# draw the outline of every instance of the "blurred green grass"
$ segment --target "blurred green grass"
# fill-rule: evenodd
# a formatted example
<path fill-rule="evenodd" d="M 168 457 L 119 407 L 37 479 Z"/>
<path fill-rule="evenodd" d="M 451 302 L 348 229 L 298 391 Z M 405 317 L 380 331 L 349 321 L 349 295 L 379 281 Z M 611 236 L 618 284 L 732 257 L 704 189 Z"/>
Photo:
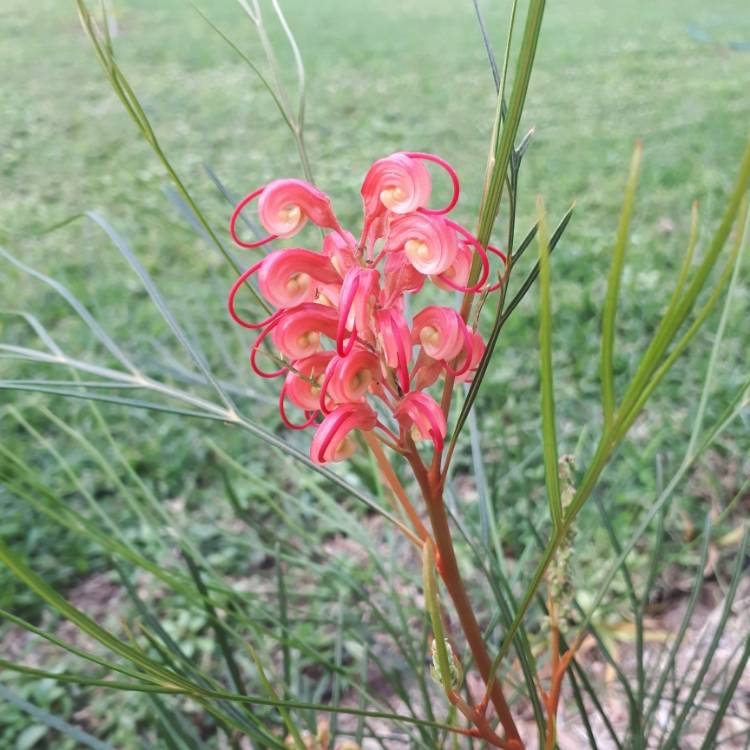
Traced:
<path fill-rule="evenodd" d="M 607 4 L 577 0 L 549 4 L 523 125 L 537 129 L 521 175 L 520 229 L 532 223 L 535 195 L 543 195 L 554 221 L 576 199 L 575 217 L 554 258 L 555 358 L 562 450 L 572 452 L 598 425 L 598 345 L 599 313 L 627 164 L 636 138 L 645 142 L 644 165 L 622 291 L 616 366 L 624 379 L 669 295 L 669 282 L 685 248 L 692 199 L 701 203 L 702 237 L 714 226 L 750 123 L 750 53 L 732 49 L 731 43 L 750 40 L 750 14 L 739 0 L 711 6 L 696 0 Z M 97 208 L 125 235 L 192 333 L 206 338 L 208 325 L 228 326 L 222 303 L 231 278 L 220 257 L 193 232 L 162 192 L 167 178 L 112 94 L 77 23 L 73 3 L 4 1 L 0 10 L 0 43 L 4 60 L 0 170 L 0 228 L 20 234 L 7 243 L 22 259 L 67 283 L 119 340 L 142 361 L 164 367 L 168 331 L 101 232 L 80 222 L 43 237 L 22 236 L 86 209 Z M 369 162 L 396 149 L 430 150 L 453 162 L 462 178 L 463 193 L 457 216 L 471 227 L 477 212 L 494 101 L 492 81 L 470 0 L 345 2 L 288 0 L 283 4 L 305 59 L 309 78 L 307 140 L 317 182 L 332 195 L 341 219 L 354 224 L 360 214 L 358 186 Z M 114 1 L 120 34 L 115 41 L 118 58 L 151 119 L 165 151 L 219 232 L 224 232 L 229 210 L 202 169 L 205 163 L 238 195 L 278 175 L 300 175 L 296 151 L 262 86 L 185 1 Z M 494 499 L 510 552 L 525 517 L 540 518 L 543 492 L 539 443 L 536 310 L 532 294 L 506 328 L 478 412 Z M 186 496 L 193 511 L 224 487 L 203 439 L 218 434 L 239 461 L 268 465 L 263 447 L 223 435 L 218 429 L 104 406 L 113 430 L 141 475 L 166 498 Z M 709 328 L 670 377 L 604 482 L 616 527 L 626 530 L 657 488 L 656 461 L 677 461 L 699 394 L 711 337 Z M 0 488 L 0 529 L 63 588 L 105 564 L 93 549 L 68 545 L 66 535 L 43 523 Z M 720 505 L 746 471 L 750 434 L 742 423 L 724 437 L 679 506 L 687 517 L 700 518 L 708 503 Z M 95 358 L 97 352 L 86 331 L 52 293 L 3 266 L 0 283 L 3 306 L 34 310 L 73 353 Z M 741 283 L 725 340 L 717 387 L 708 412 L 715 415 L 747 374 L 748 285 Z M 206 11 L 252 57 L 260 54 L 252 28 L 234 2 L 204 4 Z M 483 3 L 492 40 L 501 54 L 510 3 Z M 36 616 L 35 603 L 0 572 L 1 605 Z M 63 440 L 61 446 L 103 497 L 109 492 L 95 470 Z M 593 570 L 606 543 L 602 531 L 592 531 L 593 543 L 578 562 L 583 571 Z M 2 337 L 24 338 L 24 328 L 2 315 Z M 3 441 L 27 446 L 28 436 L 3 424 Z M 53 401 L 54 410 L 86 420 L 80 406 Z M 0 399 L 27 405 L 50 400 L 1 392 Z M 2 360 L 0 373 L 9 377 L 17 366 Z M 238 344 L 231 353 L 242 368 L 244 353 Z M 470 469 L 467 449 L 459 457 L 459 467 Z M 39 471 L 55 474 L 56 468 L 40 462 Z M 291 59 L 283 59 L 293 85 Z"/>

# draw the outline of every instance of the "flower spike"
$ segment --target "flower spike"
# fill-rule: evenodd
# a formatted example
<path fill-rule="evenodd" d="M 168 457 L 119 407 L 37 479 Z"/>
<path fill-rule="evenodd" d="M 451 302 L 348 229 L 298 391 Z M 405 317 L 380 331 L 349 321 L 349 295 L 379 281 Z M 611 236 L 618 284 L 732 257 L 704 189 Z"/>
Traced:
<path fill-rule="evenodd" d="M 473 359 L 473 338 L 472 333 L 468 327 L 464 326 L 462 331 L 464 339 L 463 358 L 463 363 L 457 370 L 453 370 L 449 364 L 448 360 L 444 361 L 444 366 L 449 375 L 456 377 L 461 377 L 470 369 Z"/>
<path fill-rule="evenodd" d="M 360 283 L 360 277 L 357 269 L 353 269 L 346 277 L 342 286 L 340 302 L 340 315 L 338 320 L 336 336 L 336 351 L 340 357 L 344 357 L 349 354 L 356 341 L 357 335 L 357 331 L 356 320 L 350 323 L 351 312 Z M 347 346 L 344 346 L 344 339 L 349 327 L 351 331 Z"/>
<path fill-rule="evenodd" d="M 472 337 L 471 355 L 468 367 L 459 366 L 459 373 L 455 377 L 457 382 L 471 382 L 484 355 L 485 349 L 485 345 L 484 341 L 479 333 L 475 331 L 471 333 Z"/>
<path fill-rule="evenodd" d="M 308 219 L 320 227 L 343 231 L 332 209 L 329 197 L 324 193 L 308 183 L 298 179 L 281 179 L 269 183 L 263 191 L 259 199 L 258 210 L 260 221 L 267 230 L 279 237 L 291 237 L 299 231 Z"/>
<path fill-rule="evenodd" d="M 293 361 L 290 369 L 286 376 L 284 386 L 286 390 L 286 394 L 290 401 L 299 408 L 305 411 L 318 411 L 319 398 L 321 389 L 320 380 L 323 376 L 329 363 L 334 356 L 333 351 L 321 351 L 304 358 Z"/>
<path fill-rule="evenodd" d="M 409 392 L 410 380 L 408 365 L 411 358 L 412 344 L 410 332 L 403 315 L 393 308 L 381 310 L 376 314 L 380 336 L 379 343 L 382 349 L 386 365 L 396 371 L 399 386 L 402 393 Z"/>
<path fill-rule="evenodd" d="M 466 346 L 466 324 L 458 313 L 450 307 L 428 306 L 415 316 L 412 331 L 412 342 L 421 344 L 426 354 L 435 360 L 453 361 Z"/>
<path fill-rule="evenodd" d="M 330 398 L 336 403 L 354 403 L 364 401 L 372 386 L 379 381 L 379 364 L 377 356 L 372 352 L 359 345 L 350 354 L 344 357 L 334 356 L 327 366 L 324 379 L 320 389 L 319 408 L 326 415 L 329 411 L 326 401 Z"/>
<path fill-rule="evenodd" d="M 458 291 L 464 293 L 470 291 L 477 291 L 477 289 L 467 287 L 471 269 L 473 256 L 471 246 L 466 242 L 460 241 L 457 255 L 452 265 L 447 269 L 443 273 L 431 276 L 433 283 L 441 289 Z"/>
<path fill-rule="evenodd" d="M 442 158 L 423 152 L 398 152 L 374 162 L 361 185 L 365 221 L 360 241 L 340 226 L 327 195 L 308 183 L 294 179 L 276 180 L 248 195 L 236 208 L 229 226 L 233 237 L 241 246 L 254 247 L 278 237 L 291 238 L 309 221 L 326 230 L 321 248 L 295 247 L 275 250 L 246 270 L 233 285 L 228 298 L 229 315 L 241 326 L 259 332 L 250 352 L 250 365 L 261 378 L 284 376 L 278 403 L 281 420 L 289 429 L 315 428 L 310 455 L 317 464 L 345 459 L 354 451 L 353 430 L 380 430 L 384 441 L 392 450 L 409 451 L 408 433 L 418 440 L 430 440 L 438 452 L 442 450 L 447 430 L 445 414 L 428 391 L 443 375 L 464 383 L 474 378 L 485 351 L 484 341 L 451 306 L 419 305 L 409 325 L 414 301 L 429 277 L 439 289 L 474 293 L 499 288 L 497 284 L 486 286 L 490 271 L 489 252 L 508 264 L 503 251 L 490 245 L 486 249 L 470 232 L 447 217 L 459 198 L 460 187 L 456 171 Z M 235 310 L 238 290 L 256 273 L 258 291 L 275 311 L 259 323 L 243 320 Z M 259 220 L 269 236 L 254 243 L 243 243 L 236 235 L 236 223 L 243 209 L 257 197 Z M 433 181 L 428 162 L 441 166 L 450 179 L 454 192 L 444 208 L 429 209 Z M 269 336 L 285 365 L 272 373 L 261 370 L 256 361 L 257 353 Z M 470 285 L 470 278 L 476 252 L 482 264 L 478 279 Z M 287 414 L 290 402 L 305 415 L 296 423 Z M 387 416 L 377 417 L 382 410 L 400 425 L 396 435 Z"/>
<path fill-rule="evenodd" d="M 386 209 L 398 214 L 408 213 L 426 205 L 429 200 L 431 192 L 431 178 L 429 172 L 420 161 L 403 152 L 398 152 L 375 162 L 368 172 L 362 185 L 361 190 L 366 218 L 377 215 Z"/>

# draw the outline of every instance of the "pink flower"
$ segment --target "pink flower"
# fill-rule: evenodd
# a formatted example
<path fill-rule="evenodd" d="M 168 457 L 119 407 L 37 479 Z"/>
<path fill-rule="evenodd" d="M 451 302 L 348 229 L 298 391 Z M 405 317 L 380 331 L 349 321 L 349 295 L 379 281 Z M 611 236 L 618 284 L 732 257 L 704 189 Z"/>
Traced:
<path fill-rule="evenodd" d="M 479 333 L 475 331 L 471 333 L 472 339 L 470 358 L 466 368 L 466 361 L 459 360 L 458 368 L 458 372 L 456 376 L 456 381 L 461 382 L 471 382 L 485 351 L 485 345 L 484 341 Z"/>
<path fill-rule="evenodd" d="M 309 411 L 316 411 L 319 406 L 321 386 L 321 382 L 327 367 L 334 355 L 332 351 L 321 351 L 307 357 L 293 362 L 293 369 L 289 370 L 285 378 L 284 387 L 289 400 L 301 409 Z"/>
<path fill-rule="evenodd" d="M 409 373 L 408 366 L 411 359 L 412 348 L 411 335 L 403 315 L 397 310 L 393 308 L 380 310 L 376 315 L 379 333 L 379 343 L 383 356 L 385 368 L 395 371 L 398 381 L 398 385 L 401 391 L 405 392 L 409 390 Z"/>
<path fill-rule="evenodd" d="M 447 270 L 453 263 L 458 252 L 458 243 L 455 230 L 441 216 L 421 213 L 410 213 L 393 219 L 385 240 L 384 250 L 388 252 L 403 251 L 416 270 L 423 274 L 440 274 Z"/>
<path fill-rule="evenodd" d="M 273 305 L 278 308 L 289 307 L 314 300 L 321 286 L 340 283 L 340 277 L 327 258 L 319 253 L 300 248 L 288 248 L 270 253 L 262 262 L 258 271 L 258 285 L 263 296 Z"/>
<path fill-rule="evenodd" d="M 418 152 L 399 152 L 374 163 L 360 188 L 365 212 L 360 241 L 340 226 L 327 195 L 299 179 L 276 180 L 246 196 L 235 209 L 230 220 L 231 237 L 242 247 L 258 247 L 276 238 L 295 236 L 308 221 L 325 230 L 321 252 L 300 247 L 273 250 L 245 271 L 232 286 L 228 301 L 229 314 L 241 327 L 260 331 L 250 351 L 250 366 L 264 379 L 284 376 L 278 399 L 282 422 L 291 429 L 315 428 L 310 455 L 317 464 L 345 459 L 355 450 L 354 431 L 377 431 L 394 450 L 409 450 L 408 436 L 430 441 L 440 453 L 447 431 L 446 416 L 428 391 L 443 375 L 464 383 L 473 377 L 485 351 L 482 339 L 452 307 L 436 305 L 420 306 L 417 297 L 430 279 L 439 289 L 469 292 L 498 289 L 498 284 L 486 287 L 490 271 L 487 250 L 505 260 L 503 253 L 492 246 L 485 249 L 469 231 L 447 218 L 459 196 L 458 178 L 452 167 L 437 156 Z M 258 290 L 273 311 L 258 322 L 245 320 L 236 311 L 236 297 L 256 272 Z M 247 243 L 237 236 L 236 224 L 243 210 L 258 197 L 258 217 L 268 236 Z M 452 181 L 453 195 L 443 208 L 429 208 L 433 180 L 425 162 L 438 164 Z M 271 371 L 259 367 L 259 356 L 271 357 L 277 363 Z M 293 421 L 286 413 L 290 405 L 302 411 L 302 417 Z M 469 287 L 472 265 L 481 267 L 476 281 Z M 406 319 L 415 310 L 411 327 Z"/>
<path fill-rule="evenodd" d="M 380 377 L 379 362 L 375 353 L 361 346 L 357 346 L 350 354 L 344 357 L 334 356 L 328 364 L 320 392 L 319 403 L 321 410 L 326 414 L 329 410 L 326 403 L 329 398 L 336 404 L 360 402 L 366 400 L 369 391 L 377 386 Z"/>
<path fill-rule="evenodd" d="M 456 358 L 461 352 L 469 347 L 471 335 L 459 314 L 451 308 L 435 306 L 428 306 L 415 316 L 412 331 L 412 338 L 414 343 L 420 343 L 427 355 L 436 360 L 450 361 Z"/>
<path fill-rule="evenodd" d="M 366 225 L 387 210 L 397 214 L 409 213 L 427 205 L 431 192 L 431 176 L 420 160 L 414 159 L 404 153 L 397 153 L 374 162 L 366 176 L 361 188 Z"/>
<path fill-rule="evenodd" d="M 442 450 L 447 429 L 446 419 L 440 407 L 432 397 L 423 392 L 412 392 L 403 397 L 394 410 L 394 415 L 403 429 L 411 430 L 413 437 L 420 440 L 431 440 L 438 452 Z"/>
<path fill-rule="evenodd" d="M 446 290 L 465 290 L 469 278 L 473 256 L 472 248 L 467 242 L 459 242 L 457 253 L 452 264 L 440 274 L 436 274 L 431 276 L 432 281 L 440 288 Z"/>
<path fill-rule="evenodd" d="M 313 303 L 305 303 L 286 311 L 273 322 L 272 341 L 282 354 L 294 360 L 306 357 L 319 351 L 321 347 L 321 334 L 335 341 L 338 322 L 338 312 L 333 308 Z"/>
<path fill-rule="evenodd" d="M 233 239 L 239 246 L 249 248 L 257 247 L 279 237 L 290 237 L 296 234 L 304 225 L 308 219 L 321 227 L 339 230 L 340 226 L 327 195 L 310 184 L 298 179 L 280 179 L 254 191 L 245 197 L 236 207 L 230 220 L 230 233 Z M 266 237 L 253 243 L 240 240 L 236 231 L 236 223 L 245 207 L 259 196 L 258 213 L 262 225 L 270 234 Z"/>
<path fill-rule="evenodd" d="M 296 234 L 308 219 L 320 227 L 335 229 L 339 228 L 339 224 L 333 212 L 330 201 L 326 194 L 304 181 L 295 179 L 283 179 L 270 182 L 264 189 L 259 198 L 258 211 L 260 221 L 268 232 L 279 237 L 290 237 Z"/>
<path fill-rule="evenodd" d="M 330 258 L 330 262 L 341 277 L 356 263 L 355 255 L 356 247 L 356 240 L 350 232 L 334 232 L 325 236 L 323 243 L 323 251 Z"/>
<path fill-rule="evenodd" d="M 354 266 L 347 273 L 342 284 L 339 302 L 339 317 L 336 340 L 337 351 L 340 356 L 344 356 L 352 347 L 357 337 L 366 340 L 371 340 L 373 336 L 371 332 L 371 321 L 379 291 L 379 274 L 377 270 Z M 351 332 L 348 345 L 345 350 L 344 341 L 347 332 Z"/>
<path fill-rule="evenodd" d="M 377 416 L 372 408 L 363 402 L 353 404 L 343 404 L 327 415 L 317 429 L 311 444 L 311 459 L 316 463 L 321 464 L 334 461 L 340 461 L 350 457 L 357 447 L 350 437 L 350 433 L 356 429 L 368 431 L 374 429 L 377 421 Z"/>

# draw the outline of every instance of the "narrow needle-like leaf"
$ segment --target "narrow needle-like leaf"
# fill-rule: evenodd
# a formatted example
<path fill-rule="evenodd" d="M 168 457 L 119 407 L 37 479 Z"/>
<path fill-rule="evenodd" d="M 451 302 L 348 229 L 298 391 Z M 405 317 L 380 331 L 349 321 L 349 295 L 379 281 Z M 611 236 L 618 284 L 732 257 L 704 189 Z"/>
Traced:
<path fill-rule="evenodd" d="M 540 367 L 542 427 L 546 488 L 553 528 L 558 531 L 562 523 L 562 506 L 560 492 L 558 470 L 558 455 L 556 430 L 552 358 L 552 320 L 550 286 L 549 240 L 543 199 L 537 197 L 537 209 L 539 225 L 538 236 L 540 255 L 539 259 L 540 299 Z"/>
<path fill-rule="evenodd" d="M 600 371 L 604 425 L 605 430 L 609 428 L 613 419 L 615 404 L 613 358 L 614 344 L 614 333 L 620 283 L 623 269 L 625 251 L 637 184 L 642 154 L 642 145 L 639 141 L 635 147 L 631 161 L 619 224 L 612 256 L 603 315 Z"/>

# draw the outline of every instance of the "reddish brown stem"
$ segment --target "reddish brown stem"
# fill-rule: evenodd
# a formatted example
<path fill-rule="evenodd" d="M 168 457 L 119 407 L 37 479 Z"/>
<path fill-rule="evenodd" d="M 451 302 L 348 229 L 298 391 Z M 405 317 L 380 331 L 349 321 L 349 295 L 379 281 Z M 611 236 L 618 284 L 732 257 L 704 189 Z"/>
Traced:
<path fill-rule="evenodd" d="M 477 621 L 458 568 L 449 524 L 442 495 L 439 489 L 439 472 L 432 471 L 428 474 L 412 442 L 407 456 L 413 468 L 426 502 L 438 556 L 438 568 L 446 588 L 451 597 L 468 644 L 483 680 L 487 685 L 490 679 L 492 663 L 486 648 L 481 629 Z M 508 739 L 507 747 L 520 750 L 524 747 L 503 692 L 499 682 L 495 679 L 492 683 L 491 699 Z"/>

